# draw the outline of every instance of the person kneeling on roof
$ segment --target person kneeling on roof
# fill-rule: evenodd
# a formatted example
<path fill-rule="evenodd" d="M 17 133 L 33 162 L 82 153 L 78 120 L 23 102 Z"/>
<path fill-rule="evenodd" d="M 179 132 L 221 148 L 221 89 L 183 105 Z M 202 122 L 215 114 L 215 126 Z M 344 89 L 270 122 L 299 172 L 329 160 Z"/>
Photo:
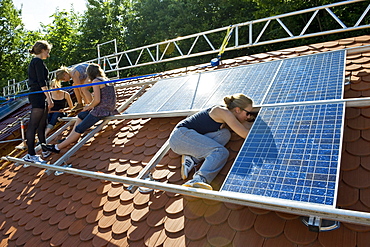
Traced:
<path fill-rule="evenodd" d="M 250 124 L 248 127 L 246 122 L 252 118 L 253 101 L 248 97 L 242 94 L 233 94 L 235 95 L 225 97 L 224 102 L 227 106 L 214 106 L 199 112 L 183 120 L 177 124 L 170 136 L 169 141 L 170 148 L 176 153 L 182 155 L 182 159 L 181 176 L 183 180 L 187 179 L 189 172 L 199 163 L 204 159 L 203 163 L 192 179 L 186 182 L 183 186 L 190 187 L 207 189 L 212 190 L 211 183 L 226 163 L 229 155 L 228 150 L 224 147 L 231 137 L 230 129 L 243 138 L 246 138 L 249 132 Z"/>
<path fill-rule="evenodd" d="M 103 71 L 98 64 L 90 64 L 87 69 L 87 74 L 92 83 L 99 83 L 93 86 L 94 96 L 92 102 L 88 105 L 84 107 L 82 112 L 79 113 L 73 129 L 71 133 L 68 136 L 62 143 L 54 145 L 50 145 L 42 144 L 44 149 L 55 153 L 59 153 L 61 149 L 62 149 L 77 141 L 81 135 L 88 129 L 100 120 L 105 117 L 117 114 L 119 113 L 116 109 L 116 96 L 114 86 L 109 84 L 100 83 L 108 80 Z"/>

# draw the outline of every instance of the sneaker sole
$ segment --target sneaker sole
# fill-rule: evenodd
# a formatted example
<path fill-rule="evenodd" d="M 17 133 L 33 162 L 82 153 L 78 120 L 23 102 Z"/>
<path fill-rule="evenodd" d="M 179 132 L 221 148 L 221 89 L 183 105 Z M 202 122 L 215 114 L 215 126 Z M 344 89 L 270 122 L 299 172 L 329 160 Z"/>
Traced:
<path fill-rule="evenodd" d="M 194 187 L 190 184 L 182 184 L 182 186 L 187 187 Z"/>
<path fill-rule="evenodd" d="M 185 164 L 184 166 L 185 160 L 185 155 L 182 155 L 181 160 L 181 177 L 184 181 L 185 180 L 188 178 L 188 174 L 185 174 Z"/>
<path fill-rule="evenodd" d="M 200 188 L 208 190 L 213 190 L 212 186 L 208 185 L 209 184 L 195 182 L 193 185 L 194 188 Z"/>
<path fill-rule="evenodd" d="M 43 158 L 46 158 L 50 156 L 52 154 L 50 153 L 46 155 L 42 154 Z"/>
<path fill-rule="evenodd" d="M 184 180 L 186 180 L 188 176 L 187 175 L 186 173 L 185 175 L 185 169 L 184 171 L 185 167 L 184 165 L 185 161 L 185 157 L 186 156 L 182 155 L 181 160 L 181 178 Z M 191 187 L 190 185 L 189 187 Z"/>

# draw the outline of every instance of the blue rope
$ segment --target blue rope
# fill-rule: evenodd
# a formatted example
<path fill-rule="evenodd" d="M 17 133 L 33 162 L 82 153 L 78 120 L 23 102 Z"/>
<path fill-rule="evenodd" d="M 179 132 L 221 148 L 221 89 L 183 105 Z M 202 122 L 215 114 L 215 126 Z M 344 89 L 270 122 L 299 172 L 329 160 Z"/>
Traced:
<path fill-rule="evenodd" d="M 9 98 L 11 98 L 7 101 L 0 104 L 5 104 L 9 102 L 14 100 L 17 97 L 22 97 L 27 96 L 33 94 L 48 92 L 61 90 L 61 89 L 65 90 L 70 89 L 85 87 L 97 85 L 120 82 L 134 79 L 138 79 L 146 77 L 155 76 L 159 74 L 148 74 L 150 75 L 145 75 L 141 76 L 131 77 L 120 79 L 112 80 L 108 81 L 104 81 L 95 83 L 83 84 L 75 86 L 63 87 L 61 88 L 51 89 L 43 91 L 38 91 L 21 94 L 14 95 L 10 95 Z M 3 98 L 2 96 L 0 99 L 0 101 L 2 97 Z M 5 97 L 4 100 L 6 100 Z"/>

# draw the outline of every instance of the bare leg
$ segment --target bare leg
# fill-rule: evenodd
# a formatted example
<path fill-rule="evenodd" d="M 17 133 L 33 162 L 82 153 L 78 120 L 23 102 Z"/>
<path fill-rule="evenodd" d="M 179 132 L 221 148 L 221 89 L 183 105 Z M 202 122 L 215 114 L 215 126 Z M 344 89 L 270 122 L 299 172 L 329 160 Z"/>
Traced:
<path fill-rule="evenodd" d="M 81 96 L 80 88 L 75 88 L 73 89 L 76 97 L 77 101 L 78 104 L 82 104 L 82 94 Z M 74 83 L 73 86 L 76 86 Z"/>
<path fill-rule="evenodd" d="M 64 148 L 73 143 L 77 141 L 81 135 L 82 134 L 78 134 L 80 133 L 75 132 L 75 127 L 83 121 L 79 118 L 78 117 L 74 125 L 73 129 L 67 137 L 63 142 L 57 145 L 57 146 L 59 150 Z"/>
<path fill-rule="evenodd" d="M 89 87 L 82 87 L 81 89 L 81 93 L 83 98 L 85 102 L 85 104 L 90 104 L 92 100 L 92 96 L 90 92 L 89 91 Z"/>

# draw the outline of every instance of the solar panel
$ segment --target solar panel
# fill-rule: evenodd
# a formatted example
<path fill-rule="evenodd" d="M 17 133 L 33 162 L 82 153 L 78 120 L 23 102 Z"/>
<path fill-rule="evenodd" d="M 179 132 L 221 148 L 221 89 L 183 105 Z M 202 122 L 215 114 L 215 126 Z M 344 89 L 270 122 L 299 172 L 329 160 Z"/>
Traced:
<path fill-rule="evenodd" d="M 282 65 L 277 73 L 276 77 L 263 103 L 264 104 L 311 101 L 337 99 L 341 99 L 343 92 L 343 84 L 345 68 L 345 53 L 344 49 L 339 51 L 323 53 L 287 59 L 283 60 Z"/>
<path fill-rule="evenodd" d="M 336 199 L 336 195 L 341 145 L 341 136 L 343 125 L 344 103 L 336 104 L 306 105 L 264 108 L 260 112 L 232 167 L 223 185 L 221 190 L 290 200 L 301 202 L 334 206 Z"/>
<path fill-rule="evenodd" d="M 223 81 L 226 75 L 230 73 L 230 70 L 219 70 L 210 72 L 198 74 L 199 78 L 197 81 L 189 81 L 180 88 L 177 93 L 168 98 L 166 102 L 162 105 L 158 112 L 172 111 L 179 110 L 200 109 L 200 108 L 210 96 L 210 94 L 216 90 Z"/>
<path fill-rule="evenodd" d="M 190 84 L 195 81 L 198 81 L 198 75 L 191 75 L 193 76 L 180 77 L 172 78 L 164 80 L 160 80 L 150 89 L 144 94 L 135 102 L 130 106 L 126 113 L 135 113 L 156 112 L 164 104 L 164 100 L 172 95 L 176 94 L 181 86 L 187 83 L 186 82 L 190 81 L 189 85 Z"/>
<path fill-rule="evenodd" d="M 199 109 L 208 107 L 219 104 L 223 97 L 237 93 L 242 93 L 250 97 L 254 100 L 254 104 L 258 105 L 261 104 L 263 97 L 267 91 L 282 61 L 281 60 L 275 61 L 243 66 L 233 68 L 231 72 L 227 76 L 216 92 L 215 91 L 205 105 L 197 105 Z"/>

